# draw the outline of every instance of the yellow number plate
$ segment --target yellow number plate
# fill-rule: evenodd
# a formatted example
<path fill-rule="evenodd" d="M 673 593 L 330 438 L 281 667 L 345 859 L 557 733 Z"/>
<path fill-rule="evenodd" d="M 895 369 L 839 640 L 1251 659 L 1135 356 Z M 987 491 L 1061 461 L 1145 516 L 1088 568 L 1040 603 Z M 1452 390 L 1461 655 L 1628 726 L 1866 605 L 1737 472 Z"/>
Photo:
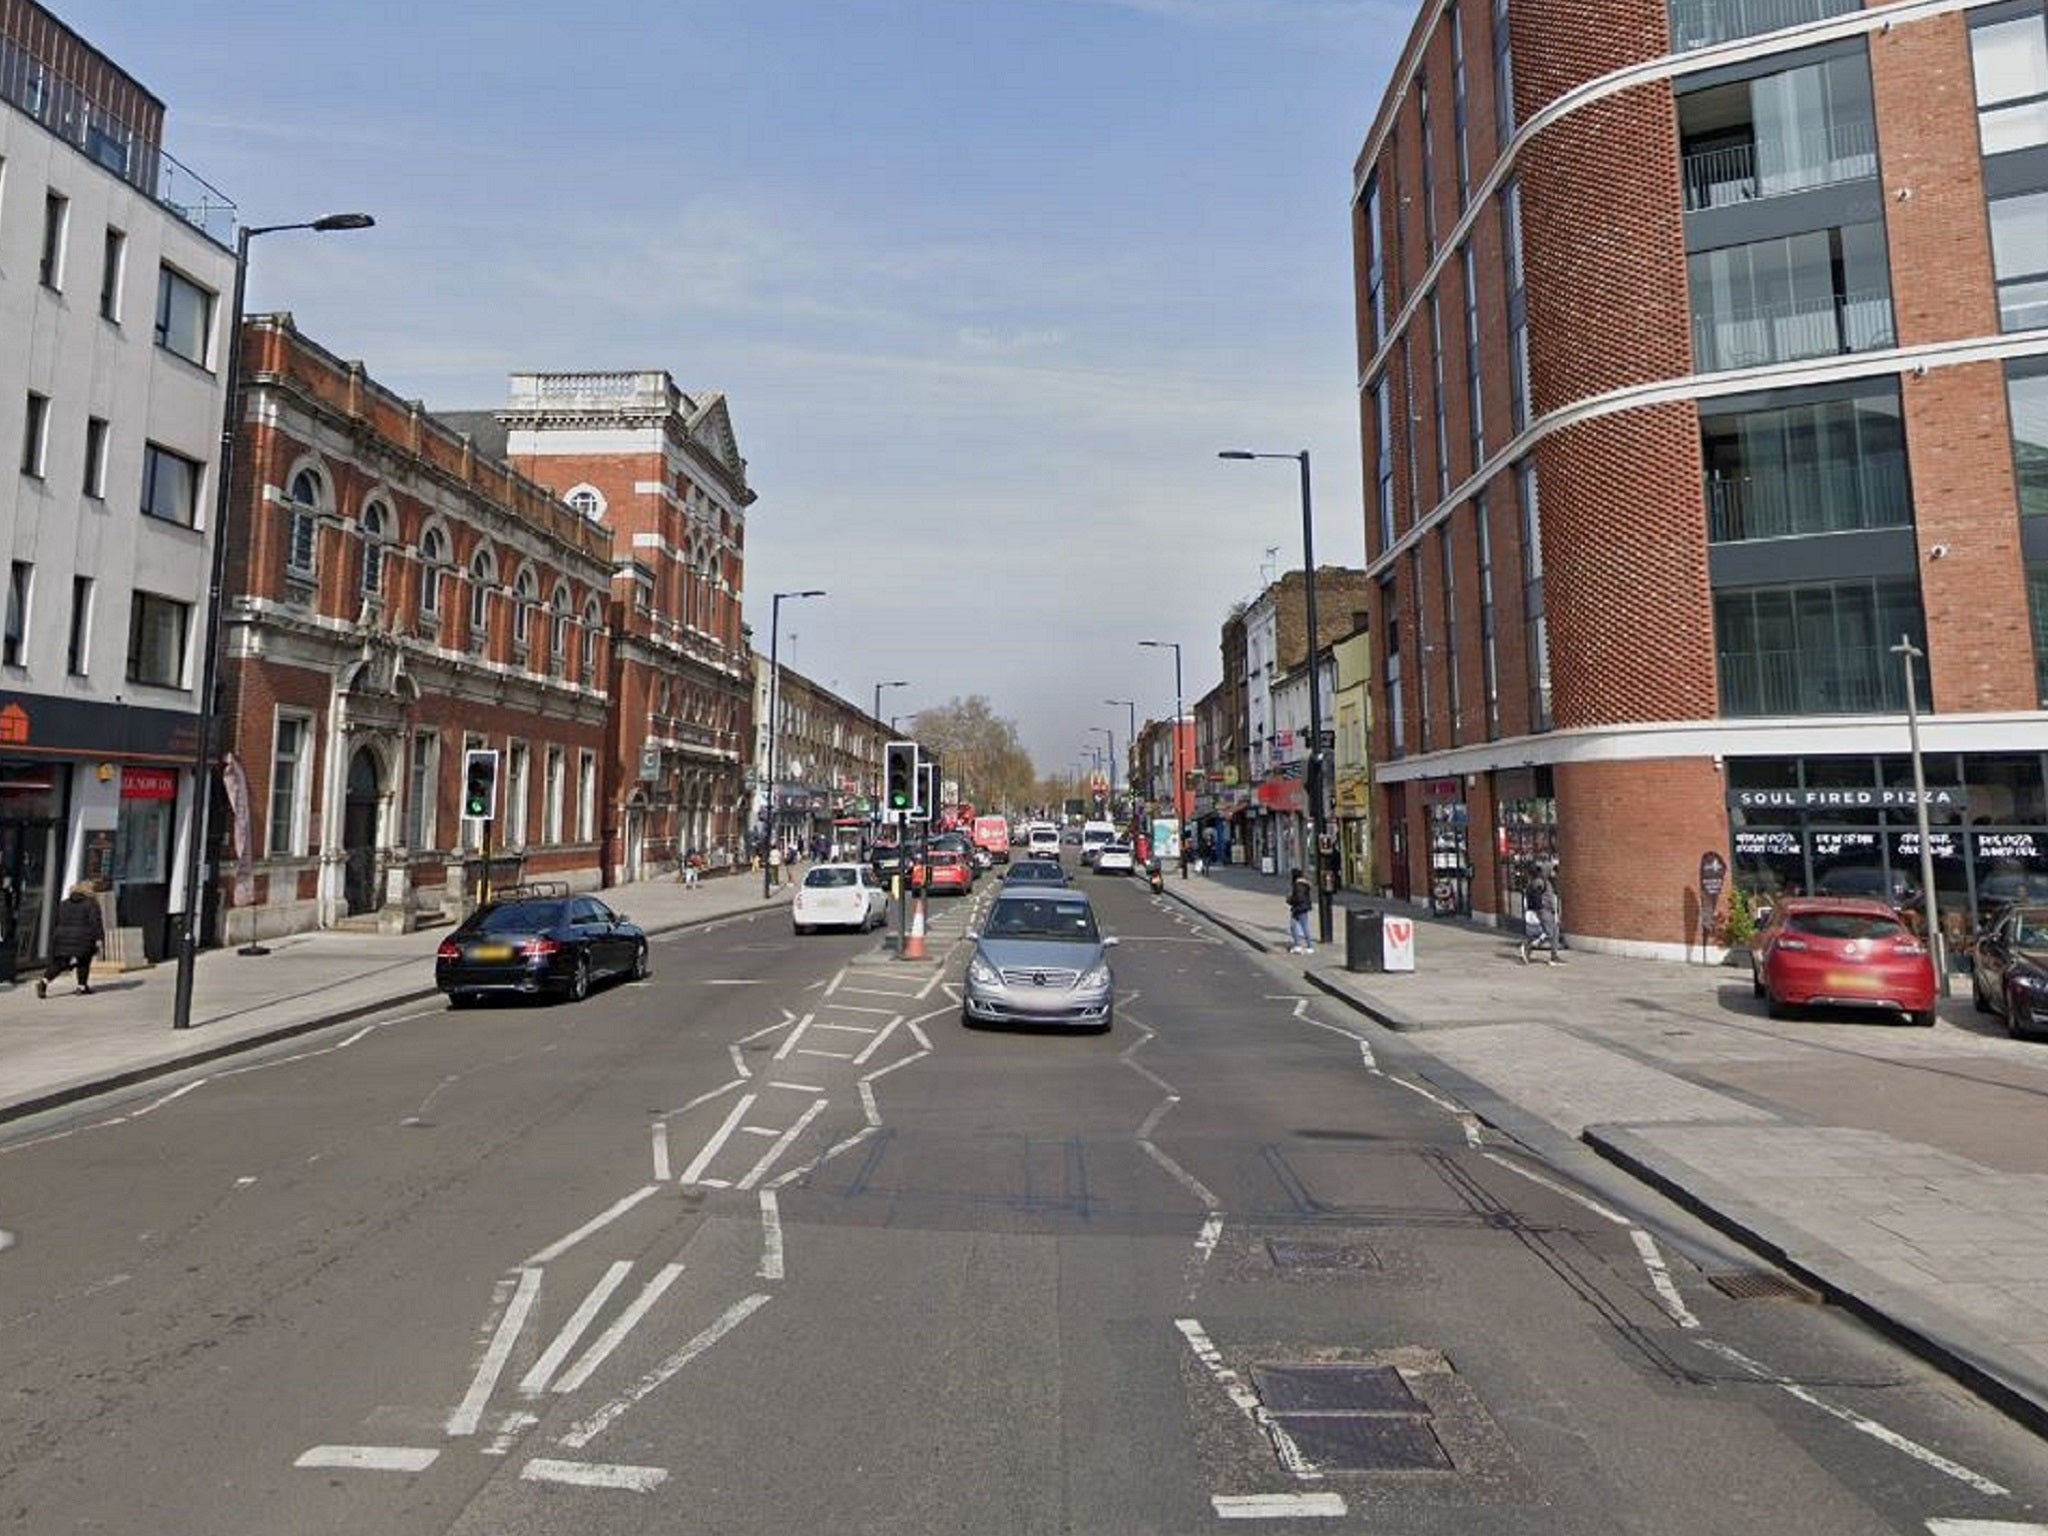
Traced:
<path fill-rule="evenodd" d="M 512 959 L 514 952 L 512 946 L 505 944 L 486 944 L 473 947 L 470 952 L 471 959 L 483 961 L 499 961 Z"/>

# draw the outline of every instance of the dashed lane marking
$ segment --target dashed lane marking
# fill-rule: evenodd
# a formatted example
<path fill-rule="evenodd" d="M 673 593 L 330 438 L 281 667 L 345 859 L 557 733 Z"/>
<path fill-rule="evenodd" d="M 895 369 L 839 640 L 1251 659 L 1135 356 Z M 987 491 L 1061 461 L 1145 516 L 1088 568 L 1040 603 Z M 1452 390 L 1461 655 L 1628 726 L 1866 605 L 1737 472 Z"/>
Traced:
<path fill-rule="evenodd" d="M 590 1235 L 608 1225 L 657 1192 L 660 1186 L 649 1184 L 616 1202 L 608 1209 L 557 1241 L 533 1255 L 526 1262 L 526 1267 L 535 1270 L 561 1255 Z"/>
<path fill-rule="evenodd" d="M 582 1449 L 648 1395 L 657 1390 L 771 1299 L 767 1293 L 755 1293 L 734 1304 L 713 1324 L 636 1381 L 633 1387 L 572 1427 L 559 1442 L 570 1449 Z"/>
<path fill-rule="evenodd" d="M 479 1363 L 468 1393 L 446 1421 L 446 1432 L 452 1437 L 472 1435 L 479 1429 L 485 1408 L 539 1294 L 542 1278 L 541 1269 L 529 1267 L 521 1269 L 516 1291 Z"/>
<path fill-rule="evenodd" d="M 1304 1493 L 1212 1496 L 1212 1505 L 1218 1518 L 1229 1520 L 1262 1519 L 1341 1518 L 1347 1514 L 1347 1506 L 1340 1495 L 1326 1492 Z"/>
<path fill-rule="evenodd" d="M 2033 1523 L 1992 1520 L 1934 1518 L 1927 1521 L 1927 1529 L 1931 1536 L 2048 1536 L 2048 1525 Z"/>
<path fill-rule="evenodd" d="M 320 1445 L 308 1449 L 297 1458 L 294 1465 L 303 1468 L 340 1468 L 383 1471 L 414 1472 L 425 1470 L 437 1460 L 440 1451 L 428 1448 L 370 1446 Z"/>
<path fill-rule="evenodd" d="M 572 1462 L 563 1460 L 537 1458 L 523 1465 L 521 1480 L 547 1482 L 581 1487 L 604 1488 L 636 1492 L 650 1492 L 666 1480 L 669 1474 L 665 1469 L 653 1467 Z"/>
<path fill-rule="evenodd" d="M 630 1261 L 615 1261 L 594 1286 L 551 1343 L 520 1382 L 519 1391 L 529 1397 L 539 1395 L 547 1386 L 610 1296 L 625 1279 L 632 1267 Z"/>

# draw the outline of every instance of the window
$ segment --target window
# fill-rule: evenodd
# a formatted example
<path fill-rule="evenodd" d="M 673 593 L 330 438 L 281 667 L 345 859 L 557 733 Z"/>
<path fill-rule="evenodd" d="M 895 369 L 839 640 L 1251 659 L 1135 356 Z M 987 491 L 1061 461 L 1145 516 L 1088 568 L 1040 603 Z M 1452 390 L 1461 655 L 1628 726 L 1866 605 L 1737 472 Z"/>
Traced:
<path fill-rule="evenodd" d="M 409 761 L 408 790 L 405 829 L 408 847 L 416 852 L 432 847 L 436 829 L 435 796 L 438 759 L 438 738 L 432 733 L 420 732 L 412 738 Z"/>
<path fill-rule="evenodd" d="M 84 495 L 100 500 L 105 494 L 109 424 L 105 418 L 89 417 L 86 428 L 82 487 Z"/>
<path fill-rule="evenodd" d="M 1392 572 L 1381 578 L 1379 608 L 1385 619 L 1386 632 L 1383 653 L 1383 682 L 1389 731 L 1390 754 L 1396 758 L 1406 754 L 1404 683 L 1400 620 L 1398 614 L 1396 581 Z"/>
<path fill-rule="evenodd" d="M 184 660 L 191 605 L 159 594 L 137 591 L 132 596 L 126 675 L 128 682 L 174 688 L 183 686 Z"/>
<path fill-rule="evenodd" d="M 569 631 L 573 621 L 570 595 L 566 586 L 556 585 L 551 598 L 550 656 L 558 666 L 566 659 Z"/>
<path fill-rule="evenodd" d="M 1685 207 L 1690 211 L 1725 207 L 1871 178 L 1877 174 L 1875 115 L 1868 61 L 1861 50 L 1753 78 L 1682 92 L 1678 100 Z"/>
<path fill-rule="evenodd" d="M 373 500 L 364 506 L 359 521 L 362 549 L 361 580 L 361 595 L 367 599 L 381 595 L 384 569 L 385 544 L 390 516 L 382 503 Z"/>
<path fill-rule="evenodd" d="M 1446 706 L 1451 746 L 1462 742 L 1462 688 L 1459 674 L 1458 611 L 1454 540 L 1455 521 L 1447 519 L 1439 528 L 1442 593 L 1442 619 L 1441 628 L 1446 678 Z"/>
<path fill-rule="evenodd" d="M 68 217 L 68 200 L 54 190 L 45 194 L 44 224 L 39 267 L 39 275 L 42 285 L 53 290 L 60 290 Z"/>
<path fill-rule="evenodd" d="M 1509 0 L 1493 0 L 1492 41 L 1495 69 L 1495 99 L 1497 144 L 1504 150 L 1515 133 L 1516 117 L 1514 98 L 1514 78 L 1509 11 Z"/>
<path fill-rule="evenodd" d="M 545 771 L 544 841 L 550 845 L 559 845 L 563 840 L 565 801 L 565 755 L 560 747 L 549 747 L 546 754 Z"/>
<path fill-rule="evenodd" d="M 1470 429 L 1471 462 L 1475 473 L 1485 461 L 1487 449 L 1485 427 L 1480 316 L 1475 253 L 1469 240 L 1460 249 L 1463 290 L 1466 375 Z"/>
<path fill-rule="evenodd" d="M 196 526 L 199 485 L 202 467 L 198 462 L 154 443 L 145 444 L 141 506 L 144 515 L 187 526 Z"/>
<path fill-rule="evenodd" d="M 1893 345 L 1894 331 L 1888 263 L 1882 223 L 1872 222 L 1802 233 L 1694 253 L 1688 259 L 1696 363 L 1704 371 L 1752 367 L 1813 357 L 1859 352 Z M 2048 195 L 2043 195 L 2040 271 L 2048 277 Z M 1999 244 L 1998 204 L 1993 204 L 1994 254 Z M 2048 301 L 2048 284 L 2037 297 Z"/>
<path fill-rule="evenodd" d="M 32 391 L 27 393 L 21 459 L 21 472 L 36 478 L 44 476 L 49 409 L 49 398 Z"/>
<path fill-rule="evenodd" d="M 1430 91 L 1426 78 L 1417 82 L 1418 113 L 1420 124 L 1420 193 L 1426 252 L 1433 257 L 1438 245 L 1438 236 L 1434 189 L 1435 173 Z"/>
<path fill-rule="evenodd" d="M 536 580 L 531 567 L 522 569 L 515 580 L 513 598 L 513 637 L 516 645 L 523 649 L 528 644 L 531 614 L 538 597 Z"/>
<path fill-rule="evenodd" d="M 597 601 L 593 598 L 586 606 L 584 612 L 582 642 L 583 681 L 602 677 L 604 660 L 603 645 L 602 611 Z"/>
<path fill-rule="evenodd" d="M 1861 8 L 1863 0 L 1669 0 L 1673 48 L 1685 51 L 1851 13 Z"/>
<path fill-rule="evenodd" d="M 293 476 L 287 498 L 286 572 L 306 579 L 312 577 L 316 568 L 318 517 L 323 498 L 324 485 L 320 477 L 310 471 L 301 470 Z"/>
<path fill-rule="evenodd" d="M 1384 376 L 1372 389 L 1376 440 L 1375 466 L 1376 500 L 1378 516 L 1379 552 L 1383 554 L 1392 548 L 1396 540 L 1396 530 L 1390 388 Z"/>
<path fill-rule="evenodd" d="M 1451 468 L 1449 463 L 1444 358 L 1440 305 L 1436 291 L 1432 290 L 1427 299 L 1433 394 L 1434 442 L 1437 476 L 1437 499 L 1448 497 L 1451 482 Z"/>
<path fill-rule="evenodd" d="M 302 717 L 281 716 L 277 717 L 269 787 L 268 850 L 270 857 L 298 856 L 305 853 L 303 809 L 307 800 L 306 781 L 311 761 L 307 748 L 311 722 Z"/>
<path fill-rule="evenodd" d="M 480 642 L 488 636 L 489 599 L 496 582 L 494 562 L 488 550 L 478 553 L 471 563 L 470 572 L 471 593 L 469 618 L 472 642 Z"/>
<path fill-rule="evenodd" d="M 420 604 L 422 614 L 429 618 L 438 618 L 442 604 L 442 591 L 446 561 L 446 541 L 439 527 L 429 527 L 422 536 L 420 545 L 421 581 Z"/>
<path fill-rule="evenodd" d="M 2048 34 L 2040 11 L 2028 15 L 1971 27 L 1970 38 L 1982 153 L 1989 155 L 2048 143 Z"/>
<path fill-rule="evenodd" d="M 33 566 L 27 562 L 13 561 L 10 567 L 10 579 L 7 593 L 4 634 L 0 634 L 0 663 L 12 667 L 24 666 L 25 637 L 30 619 L 30 606 Z"/>
<path fill-rule="evenodd" d="M 2031 565 L 2026 569 L 2031 618 L 2031 625 L 2038 704 L 2048 708 L 2048 565 Z"/>
<path fill-rule="evenodd" d="M 1808 391 L 1780 392 L 1748 406 L 1701 404 L 1701 427 L 1710 541 L 1715 543 L 1911 526 L 1913 517 L 1898 385 L 1891 383 L 1857 385 L 1857 393 L 1835 397 Z"/>
<path fill-rule="evenodd" d="M 504 839 L 507 849 L 522 849 L 527 845 L 530 825 L 530 750 L 525 743 L 512 743 L 508 755 L 509 759 Z"/>
<path fill-rule="evenodd" d="M 202 367 L 206 365 L 215 296 L 170 267 L 161 267 L 155 323 L 155 339 L 159 346 Z"/>
<path fill-rule="evenodd" d="M 1519 183 L 1509 180 L 1498 196 L 1508 291 L 1511 427 L 1518 434 L 1527 426 L 1533 410 Z"/>
<path fill-rule="evenodd" d="M 1462 213 L 1470 201 L 1470 168 L 1466 66 L 1463 27 L 1463 7 L 1454 0 L 1449 8 L 1448 17 L 1452 53 L 1455 150 L 1459 208 Z"/>
<path fill-rule="evenodd" d="M 104 318 L 118 323 L 123 283 L 126 236 L 120 229 L 109 226 L 104 235 L 102 276 L 99 299 L 99 313 Z"/>
<path fill-rule="evenodd" d="M 1924 652 L 1926 639 L 1917 584 L 1912 578 L 1850 580 L 1805 586 L 1718 592 L 1714 602 L 1717 660 L 1723 717 L 1902 712 L 1906 704 L 1901 662 L 1889 650 L 1905 634 Z M 1929 702 L 1925 655 L 1914 663 L 1919 700 Z"/>
<path fill-rule="evenodd" d="M 2022 365 L 2010 365 L 2007 389 L 2020 513 L 2024 516 L 2048 515 L 2048 372 L 2038 373 L 2023 371 Z"/>
<path fill-rule="evenodd" d="M 571 490 L 564 498 L 568 505 L 588 520 L 596 521 L 604 515 L 606 504 L 601 494 L 593 486 L 581 485 Z"/>
<path fill-rule="evenodd" d="M 1369 305 L 1373 320 L 1372 346 L 1376 348 L 1384 344 L 1387 327 L 1387 241 L 1383 202 L 1376 172 L 1367 182 L 1363 199 L 1365 231 L 1370 256 L 1367 274 Z"/>
<path fill-rule="evenodd" d="M 1546 731 L 1552 727 L 1552 679 L 1547 640 L 1547 618 L 1544 606 L 1543 557 L 1538 479 L 1535 463 L 1527 459 L 1517 468 L 1517 489 L 1521 518 L 1526 650 L 1530 691 L 1531 730 Z"/>
<path fill-rule="evenodd" d="M 2048 190 L 1989 200 L 1995 281 L 2002 331 L 2016 331 L 2048 325 Z"/>
<path fill-rule="evenodd" d="M 1474 503 L 1477 545 L 1482 653 L 1482 677 L 1485 700 L 1487 732 L 1489 739 L 1498 738 L 1500 726 L 1497 646 L 1492 544 L 1489 511 L 1482 497 Z"/>
<path fill-rule="evenodd" d="M 1430 631 L 1427 621 L 1424 587 L 1424 551 L 1419 540 L 1408 552 L 1410 592 L 1413 604 L 1413 629 L 1418 655 L 1414 671 L 1417 694 L 1418 749 L 1425 754 L 1432 748 L 1432 697 L 1430 687 L 1429 656 L 1436 649 L 1429 641 Z"/>
<path fill-rule="evenodd" d="M 577 841 L 588 843 L 594 840 L 596 832 L 596 804 L 597 778 L 595 753 L 583 749 L 578 755 L 577 830 Z"/>
<path fill-rule="evenodd" d="M 89 643 L 94 587 L 93 578 L 74 575 L 72 583 L 72 600 L 67 651 L 67 671 L 70 676 L 87 676 L 89 665 Z"/>

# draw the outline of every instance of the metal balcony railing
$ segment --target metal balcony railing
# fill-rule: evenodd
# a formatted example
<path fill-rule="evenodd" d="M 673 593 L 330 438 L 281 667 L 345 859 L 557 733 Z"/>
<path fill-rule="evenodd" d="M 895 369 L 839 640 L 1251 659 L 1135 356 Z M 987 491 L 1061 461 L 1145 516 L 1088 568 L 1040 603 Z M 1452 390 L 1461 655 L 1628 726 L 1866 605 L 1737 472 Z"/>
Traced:
<path fill-rule="evenodd" d="M 1746 142 L 1683 155 L 1684 204 L 1689 212 L 1711 209 L 1782 196 L 1874 177 L 1878 170 L 1874 121 L 1860 120 L 1833 124 L 1823 129 L 1785 139 Z"/>
<path fill-rule="evenodd" d="M 1723 717 L 1902 712 L 1905 706 L 1903 679 L 1898 661 L 1882 646 L 1817 649 L 1778 649 L 1723 653 L 1718 660 Z M 1924 677 L 1915 683 L 1924 689 Z"/>
<path fill-rule="evenodd" d="M 1858 459 L 1768 468 L 1744 475 L 1710 475 L 1707 486 L 1711 542 L 1720 543 L 1910 526 L 1913 518 L 1902 451 L 1874 453 Z"/>
<path fill-rule="evenodd" d="M 1674 50 L 1685 51 L 1735 39 L 1754 36 L 1850 13 L 1862 9 L 1862 0 L 1671 0 L 1670 15 Z"/>
<path fill-rule="evenodd" d="M 1692 317 L 1696 365 L 1706 372 L 1760 366 L 1820 356 L 1852 353 L 1893 345 L 1895 332 L 1890 293 L 1879 291 L 1807 301 L 1791 301 Z"/>

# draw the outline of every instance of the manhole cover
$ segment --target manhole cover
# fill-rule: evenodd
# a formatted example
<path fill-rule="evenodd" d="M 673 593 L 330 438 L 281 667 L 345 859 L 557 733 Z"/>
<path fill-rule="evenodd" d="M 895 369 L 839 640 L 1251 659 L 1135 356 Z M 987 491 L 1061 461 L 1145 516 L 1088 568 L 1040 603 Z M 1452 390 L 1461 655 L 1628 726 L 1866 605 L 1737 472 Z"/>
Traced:
<path fill-rule="evenodd" d="M 1260 1398 L 1274 1413 L 1361 1413 L 1425 1414 L 1428 1410 L 1414 1397 L 1396 1369 L 1388 1366 L 1303 1363 L 1254 1365 L 1251 1373 Z"/>
<path fill-rule="evenodd" d="M 1812 1303 L 1818 1299 L 1813 1292 L 1777 1274 L 1769 1272 L 1735 1272 L 1707 1275 L 1707 1279 L 1717 1290 L 1734 1299 L 1784 1299 Z"/>
<path fill-rule="evenodd" d="M 1360 1472 L 1451 1471 L 1453 1464 L 1424 1418 L 1400 1414 L 1281 1414 L 1275 1416 L 1308 1460 L 1323 1470 Z"/>
<path fill-rule="evenodd" d="M 1266 1245 L 1275 1268 L 1315 1270 L 1376 1269 L 1380 1267 L 1378 1257 L 1368 1247 L 1315 1241 L 1268 1239 Z"/>

